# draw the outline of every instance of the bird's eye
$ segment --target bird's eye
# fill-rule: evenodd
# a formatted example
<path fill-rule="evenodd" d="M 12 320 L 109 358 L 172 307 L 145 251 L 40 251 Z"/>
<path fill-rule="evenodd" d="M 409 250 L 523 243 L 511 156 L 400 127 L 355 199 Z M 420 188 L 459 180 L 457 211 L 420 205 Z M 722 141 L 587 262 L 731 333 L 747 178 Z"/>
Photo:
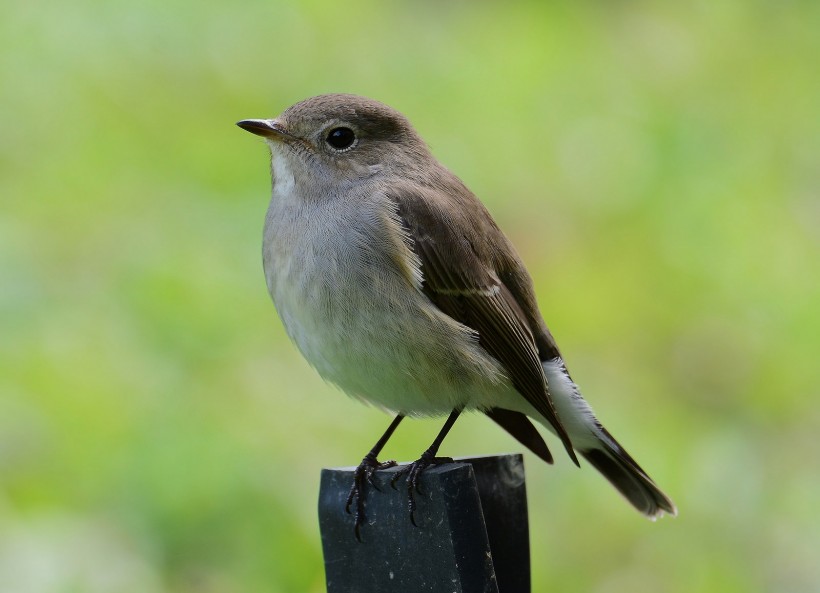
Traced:
<path fill-rule="evenodd" d="M 356 140 L 356 136 L 352 130 L 346 127 L 338 127 L 333 129 L 327 134 L 326 141 L 333 149 L 340 151 L 350 148 Z"/>

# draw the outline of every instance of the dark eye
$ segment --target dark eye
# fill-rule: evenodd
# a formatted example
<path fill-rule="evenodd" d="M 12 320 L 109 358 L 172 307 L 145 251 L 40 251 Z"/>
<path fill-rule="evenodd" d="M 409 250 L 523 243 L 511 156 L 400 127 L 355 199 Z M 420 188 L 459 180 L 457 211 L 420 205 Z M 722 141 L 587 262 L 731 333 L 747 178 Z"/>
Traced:
<path fill-rule="evenodd" d="M 343 150 L 351 147 L 356 139 L 354 132 L 350 129 L 345 127 L 338 127 L 331 130 L 326 137 L 326 142 L 333 148 L 337 150 Z"/>

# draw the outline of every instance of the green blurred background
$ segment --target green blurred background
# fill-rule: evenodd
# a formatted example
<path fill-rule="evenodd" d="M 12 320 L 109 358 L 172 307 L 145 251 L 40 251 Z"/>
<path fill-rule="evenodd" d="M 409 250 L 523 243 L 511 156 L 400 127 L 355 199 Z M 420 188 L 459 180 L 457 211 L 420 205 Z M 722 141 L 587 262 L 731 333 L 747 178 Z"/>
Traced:
<path fill-rule="evenodd" d="M 266 293 L 260 262 L 261 229 L 269 190 L 267 151 L 262 142 L 233 126 L 238 119 L 273 116 L 299 99 L 325 92 L 354 92 L 383 100 L 408 115 L 439 157 L 481 197 L 517 246 L 533 274 L 542 308 L 573 373 L 602 419 L 680 506 L 679 518 L 644 521 L 588 466 L 579 472 L 561 455 L 553 468 L 527 456 L 534 592 L 816 592 L 820 586 L 820 413 L 817 402 L 820 379 L 820 107 L 820 5 L 816 2 L 466 2 L 119 2 L 11 0 L 0 8 L 0 590 L 11 593 L 123 593 L 322 592 L 325 587 L 315 506 L 320 467 L 355 464 L 390 421 L 386 415 L 348 399 L 319 379 L 288 342 Z M 472 456 L 520 449 L 490 421 L 474 414 L 460 421 L 444 445 L 445 454 Z M 403 424 L 385 455 L 410 460 L 428 445 L 442 422 L 427 420 Z"/>

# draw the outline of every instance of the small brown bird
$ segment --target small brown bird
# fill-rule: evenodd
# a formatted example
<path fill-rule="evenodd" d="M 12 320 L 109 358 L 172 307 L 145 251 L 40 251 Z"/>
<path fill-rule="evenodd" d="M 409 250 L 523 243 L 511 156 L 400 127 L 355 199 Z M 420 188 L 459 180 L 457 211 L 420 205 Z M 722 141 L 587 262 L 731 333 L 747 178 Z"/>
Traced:
<path fill-rule="evenodd" d="M 264 231 L 263 260 L 268 289 L 289 336 L 321 376 L 351 395 L 398 414 L 388 429 L 358 466 L 347 506 L 356 501 L 355 535 L 365 519 L 365 486 L 374 471 L 393 464 L 378 463 L 377 456 L 404 416 L 450 415 L 440 433 L 418 460 L 406 467 L 411 514 L 419 476 L 429 466 L 449 459 L 436 457 L 441 443 L 462 410 L 480 410 L 546 462 L 552 463 L 552 455 L 530 417 L 554 433 L 577 465 L 576 451 L 599 470 L 638 511 L 651 518 L 676 511 L 675 506 L 597 419 L 570 376 L 560 352 L 539 311 L 531 279 L 513 246 L 482 204 L 456 176 L 439 163 L 407 119 L 392 108 L 371 99 L 351 95 L 335 94 L 312 97 L 291 107 L 276 119 L 239 121 L 239 127 L 265 138 L 271 151 L 273 188 Z"/>

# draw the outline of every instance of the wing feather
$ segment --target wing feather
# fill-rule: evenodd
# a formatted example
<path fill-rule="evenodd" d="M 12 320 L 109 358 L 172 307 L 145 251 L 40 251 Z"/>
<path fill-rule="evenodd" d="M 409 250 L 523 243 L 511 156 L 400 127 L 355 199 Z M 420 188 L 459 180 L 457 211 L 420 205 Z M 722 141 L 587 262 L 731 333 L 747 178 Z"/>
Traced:
<path fill-rule="evenodd" d="M 542 366 L 537 342 L 531 323 L 515 295 L 501 279 L 505 274 L 504 266 L 523 268 L 510 244 L 486 212 L 486 221 L 481 228 L 473 228 L 463 214 L 463 207 L 484 209 L 483 205 L 461 184 L 453 193 L 439 191 L 436 195 L 429 195 L 434 189 L 405 184 L 390 189 L 388 195 L 397 205 L 399 217 L 408 235 L 412 249 L 421 262 L 422 290 L 442 312 L 478 333 L 479 344 L 502 365 L 515 388 L 554 428 L 574 462 L 578 463 L 568 435 L 556 412 Z M 521 287 L 521 276 L 507 272 L 506 276 L 515 278 L 514 288 L 520 293 L 533 294 L 528 277 L 524 277 L 525 288 Z M 436 207 L 443 201 L 451 201 L 448 208 Z M 543 324 L 536 310 L 535 316 Z M 534 303 L 522 303 L 530 307 Z"/>

